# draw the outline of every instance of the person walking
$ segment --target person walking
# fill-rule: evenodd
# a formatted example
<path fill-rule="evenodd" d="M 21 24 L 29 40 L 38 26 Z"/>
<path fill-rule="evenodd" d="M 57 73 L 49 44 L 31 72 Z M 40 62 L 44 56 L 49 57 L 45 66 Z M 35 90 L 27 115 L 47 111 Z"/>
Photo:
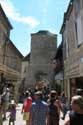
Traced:
<path fill-rule="evenodd" d="M 64 122 L 64 125 L 83 125 L 83 97 L 79 95 L 75 95 L 77 96 L 73 96 L 71 102 L 71 106 L 72 110 L 68 113 L 66 114 Z"/>
<path fill-rule="evenodd" d="M 23 116 L 23 120 L 27 121 L 26 122 L 26 125 L 28 125 L 29 115 L 29 110 L 31 106 L 32 102 L 32 98 L 30 96 L 30 92 L 28 91 L 26 91 L 25 96 L 26 96 L 24 102 L 22 109 Z"/>
<path fill-rule="evenodd" d="M 61 102 L 63 109 L 63 115 L 62 119 L 63 121 L 67 112 L 67 105 L 68 101 L 66 96 L 65 95 L 64 90 L 61 94 L 61 96 L 59 98 Z"/>
<path fill-rule="evenodd" d="M 50 93 L 50 96 L 47 102 L 48 102 L 49 110 L 49 125 L 59 125 L 60 109 L 61 110 L 62 110 L 61 105 L 61 103 L 59 99 L 58 100 L 57 92 L 54 90 L 53 89 Z"/>
<path fill-rule="evenodd" d="M 14 125 L 15 125 L 16 115 L 16 105 L 13 99 L 12 101 L 9 108 L 10 113 L 8 117 L 9 117 L 9 125 L 11 125 L 11 123 Z"/>
<path fill-rule="evenodd" d="M 7 90 L 3 92 L 1 99 L 3 104 L 4 110 L 4 115 L 3 120 L 6 120 L 6 113 L 8 110 L 9 105 L 10 101 L 10 89 L 8 88 L 5 89 Z"/>
<path fill-rule="evenodd" d="M 29 125 L 49 125 L 48 122 L 49 124 L 48 120 L 49 122 L 49 109 L 47 103 L 42 100 L 42 92 L 40 91 L 38 91 L 34 93 L 34 100 L 30 109 Z"/>

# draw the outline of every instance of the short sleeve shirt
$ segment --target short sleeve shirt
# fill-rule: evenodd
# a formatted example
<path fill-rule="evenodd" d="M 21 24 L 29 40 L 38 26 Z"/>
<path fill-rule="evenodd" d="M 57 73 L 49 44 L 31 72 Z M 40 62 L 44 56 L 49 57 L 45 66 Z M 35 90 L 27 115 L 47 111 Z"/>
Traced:
<path fill-rule="evenodd" d="M 46 113 L 50 112 L 49 111 L 49 109 L 47 103 L 43 101 L 39 101 L 37 102 L 33 102 L 31 108 L 30 107 L 30 111 L 32 114 L 32 125 L 45 125 L 46 123 L 45 124 L 46 120 Z"/>
<path fill-rule="evenodd" d="M 32 98 L 31 97 L 27 97 L 29 98 L 25 99 L 24 104 L 24 112 L 28 112 L 32 103 Z"/>

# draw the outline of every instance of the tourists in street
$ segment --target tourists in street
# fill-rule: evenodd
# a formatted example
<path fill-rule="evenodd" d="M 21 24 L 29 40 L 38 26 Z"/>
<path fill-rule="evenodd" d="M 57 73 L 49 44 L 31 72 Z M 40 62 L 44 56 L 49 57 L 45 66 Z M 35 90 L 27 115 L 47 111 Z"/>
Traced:
<path fill-rule="evenodd" d="M 16 105 L 14 101 L 15 100 L 12 100 L 10 106 L 9 110 L 10 112 L 9 117 L 8 115 L 9 119 L 9 125 L 11 125 L 11 123 L 14 125 L 15 125 L 16 115 Z"/>
<path fill-rule="evenodd" d="M 49 125 L 59 125 L 60 111 L 61 109 L 62 111 L 61 103 L 59 99 L 58 100 L 57 92 L 54 90 L 53 90 L 50 92 L 50 96 L 48 100 L 49 112 Z"/>
<path fill-rule="evenodd" d="M 73 96 L 71 102 L 71 106 L 72 110 L 68 113 L 66 114 L 65 118 L 64 125 L 83 125 L 83 97 L 79 95 L 75 95 L 77 96 Z"/>
<path fill-rule="evenodd" d="M 28 91 L 26 91 L 25 96 L 26 96 L 24 102 L 22 109 L 23 116 L 23 120 L 27 121 L 26 122 L 26 125 L 28 125 L 29 115 L 29 110 L 31 106 L 32 102 L 32 98 L 30 96 L 30 92 Z"/>
<path fill-rule="evenodd" d="M 47 103 L 42 100 L 42 92 L 40 91 L 38 91 L 34 93 L 34 100 L 30 109 L 29 125 L 49 125 L 49 121 L 48 123 L 49 119 L 49 109 Z"/>

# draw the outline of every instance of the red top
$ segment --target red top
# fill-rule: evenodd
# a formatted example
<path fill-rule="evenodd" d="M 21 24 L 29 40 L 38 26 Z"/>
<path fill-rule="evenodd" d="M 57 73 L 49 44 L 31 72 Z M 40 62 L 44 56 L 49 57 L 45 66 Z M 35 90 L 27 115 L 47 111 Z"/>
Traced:
<path fill-rule="evenodd" d="M 31 106 L 32 102 L 32 98 L 31 97 L 27 97 L 29 98 L 25 99 L 24 106 L 24 112 L 28 112 Z"/>

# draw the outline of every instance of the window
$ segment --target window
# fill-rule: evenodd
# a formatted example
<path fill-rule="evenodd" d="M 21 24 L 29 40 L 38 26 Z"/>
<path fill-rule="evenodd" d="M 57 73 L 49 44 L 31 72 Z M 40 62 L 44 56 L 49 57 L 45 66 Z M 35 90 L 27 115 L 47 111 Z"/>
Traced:
<path fill-rule="evenodd" d="M 64 45 L 63 49 L 64 48 L 63 52 L 64 56 L 64 61 L 67 57 L 68 59 L 69 54 L 69 50 L 68 39 L 66 38 L 65 42 L 64 40 L 64 44 L 63 47 Z"/>
<path fill-rule="evenodd" d="M 26 68 L 25 66 L 24 73 L 26 73 Z"/>
<path fill-rule="evenodd" d="M 83 43 L 83 31 L 82 26 L 83 28 L 82 23 L 82 17 L 80 15 L 77 19 L 77 41 L 78 45 L 79 45 Z"/>
<path fill-rule="evenodd" d="M 75 9 L 75 16 L 77 17 L 81 8 L 80 0 L 76 0 Z"/>
<path fill-rule="evenodd" d="M 82 10 L 83 8 L 83 0 L 81 0 Z"/>
<path fill-rule="evenodd" d="M 78 11 L 82 8 L 81 7 L 80 0 L 76 0 L 76 7 Z"/>
<path fill-rule="evenodd" d="M 76 36 L 76 40 L 78 40 L 77 33 L 77 22 L 75 22 L 75 28 Z"/>
<path fill-rule="evenodd" d="M 12 57 L 11 59 L 11 63 L 10 68 L 15 69 L 16 71 L 17 65 L 17 58 Z"/>
<path fill-rule="evenodd" d="M 65 61 L 66 58 L 66 43 L 64 41 L 63 49 L 64 47 L 63 52 L 63 57 Z"/>
<path fill-rule="evenodd" d="M 68 54 L 69 50 L 67 37 L 66 38 L 66 56 L 68 59 Z"/>
<path fill-rule="evenodd" d="M 3 33 L 4 32 L 0 31 L 0 44 L 3 40 Z"/>

